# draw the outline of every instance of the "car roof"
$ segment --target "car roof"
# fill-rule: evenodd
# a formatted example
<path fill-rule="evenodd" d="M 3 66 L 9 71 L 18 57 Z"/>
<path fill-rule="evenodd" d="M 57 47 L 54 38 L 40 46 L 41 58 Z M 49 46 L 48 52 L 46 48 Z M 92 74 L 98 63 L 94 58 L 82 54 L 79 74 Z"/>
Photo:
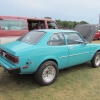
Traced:
<path fill-rule="evenodd" d="M 55 21 L 55 20 L 47 18 L 40 18 L 32 17 L 34 18 L 29 17 L 25 17 L 13 16 L 0 16 L 0 19 L 22 19 L 35 20 L 39 20 L 43 21 L 41 20 L 45 21 L 43 20 L 51 21 Z"/>
<path fill-rule="evenodd" d="M 47 33 L 52 33 L 65 32 L 77 32 L 72 30 L 68 30 L 56 29 L 40 29 L 38 30 L 33 30 L 36 31 L 43 31 Z"/>

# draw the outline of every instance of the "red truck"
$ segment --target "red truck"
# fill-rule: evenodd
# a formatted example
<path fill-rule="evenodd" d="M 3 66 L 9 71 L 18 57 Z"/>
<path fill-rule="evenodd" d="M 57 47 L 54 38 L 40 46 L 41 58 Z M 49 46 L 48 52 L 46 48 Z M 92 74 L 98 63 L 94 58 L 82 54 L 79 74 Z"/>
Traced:
<path fill-rule="evenodd" d="M 51 20 L 53 19 L 41 18 L 30 18 L 22 17 L 6 16 L 0 16 L 0 44 L 1 44 L 13 41 L 17 39 L 21 36 L 29 31 L 36 29 L 58 29 L 60 28 L 56 22 L 57 21 Z"/>

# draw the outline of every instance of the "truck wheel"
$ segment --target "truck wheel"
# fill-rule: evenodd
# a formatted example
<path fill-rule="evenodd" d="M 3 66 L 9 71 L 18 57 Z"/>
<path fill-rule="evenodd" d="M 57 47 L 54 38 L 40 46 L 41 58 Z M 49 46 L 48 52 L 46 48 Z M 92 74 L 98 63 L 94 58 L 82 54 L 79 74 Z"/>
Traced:
<path fill-rule="evenodd" d="M 53 83 L 57 78 L 59 71 L 56 63 L 52 61 L 47 61 L 43 63 L 34 74 L 34 77 L 38 84 L 39 83 L 41 85 L 45 86 Z"/>
<path fill-rule="evenodd" d="M 100 66 L 100 52 L 97 52 L 92 59 L 91 62 L 92 67 L 96 68 Z"/>

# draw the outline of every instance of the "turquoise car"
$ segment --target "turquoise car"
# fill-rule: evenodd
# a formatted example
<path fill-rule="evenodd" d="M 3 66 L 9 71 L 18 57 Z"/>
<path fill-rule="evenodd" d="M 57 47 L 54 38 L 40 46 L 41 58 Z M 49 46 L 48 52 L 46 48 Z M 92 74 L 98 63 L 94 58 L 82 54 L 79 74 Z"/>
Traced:
<path fill-rule="evenodd" d="M 99 67 L 100 63 L 100 44 L 95 44 L 89 43 L 93 38 L 87 38 L 87 40 L 89 39 L 89 42 L 86 41 L 80 33 L 76 31 L 70 30 L 51 29 L 44 29 L 40 30 L 37 30 L 31 31 L 18 39 L 16 41 L 0 45 L 0 65 L 5 69 L 11 74 L 33 74 L 34 72 L 34 78 L 38 84 L 39 83 L 41 85 L 48 85 L 52 83 L 56 80 L 60 69 L 62 69 L 76 65 L 90 61 L 91 61 L 91 65 L 96 68 Z M 91 33 L 94 34 L 93 30 L 92 29 Z"/>

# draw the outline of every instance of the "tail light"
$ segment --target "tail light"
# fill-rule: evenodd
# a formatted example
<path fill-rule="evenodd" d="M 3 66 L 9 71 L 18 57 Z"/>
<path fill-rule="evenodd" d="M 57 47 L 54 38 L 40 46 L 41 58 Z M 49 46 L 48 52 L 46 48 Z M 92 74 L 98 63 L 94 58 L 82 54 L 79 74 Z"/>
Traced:
<path fill-rule="evenodd" d="M 2 49 L 0 49 L 0 55 L 2 55 Z"/>
<path fill-rule="evenodd" d="M 11 55 L 7 53 L 6 53 L 5 57 L 9 60 L 13 62 L 14 63 L 18 63 L 19 62 L 19 58 L 16 56 Z"/>
<path fill-rule="evenodd" d="M 9 60 L 14 63 L 18 63 L 19 61 L 19 57 L 15 56 L 12 55 L 6 52 L 1 49 L 0 50 L 0 55 L 1 55 Z"/>

